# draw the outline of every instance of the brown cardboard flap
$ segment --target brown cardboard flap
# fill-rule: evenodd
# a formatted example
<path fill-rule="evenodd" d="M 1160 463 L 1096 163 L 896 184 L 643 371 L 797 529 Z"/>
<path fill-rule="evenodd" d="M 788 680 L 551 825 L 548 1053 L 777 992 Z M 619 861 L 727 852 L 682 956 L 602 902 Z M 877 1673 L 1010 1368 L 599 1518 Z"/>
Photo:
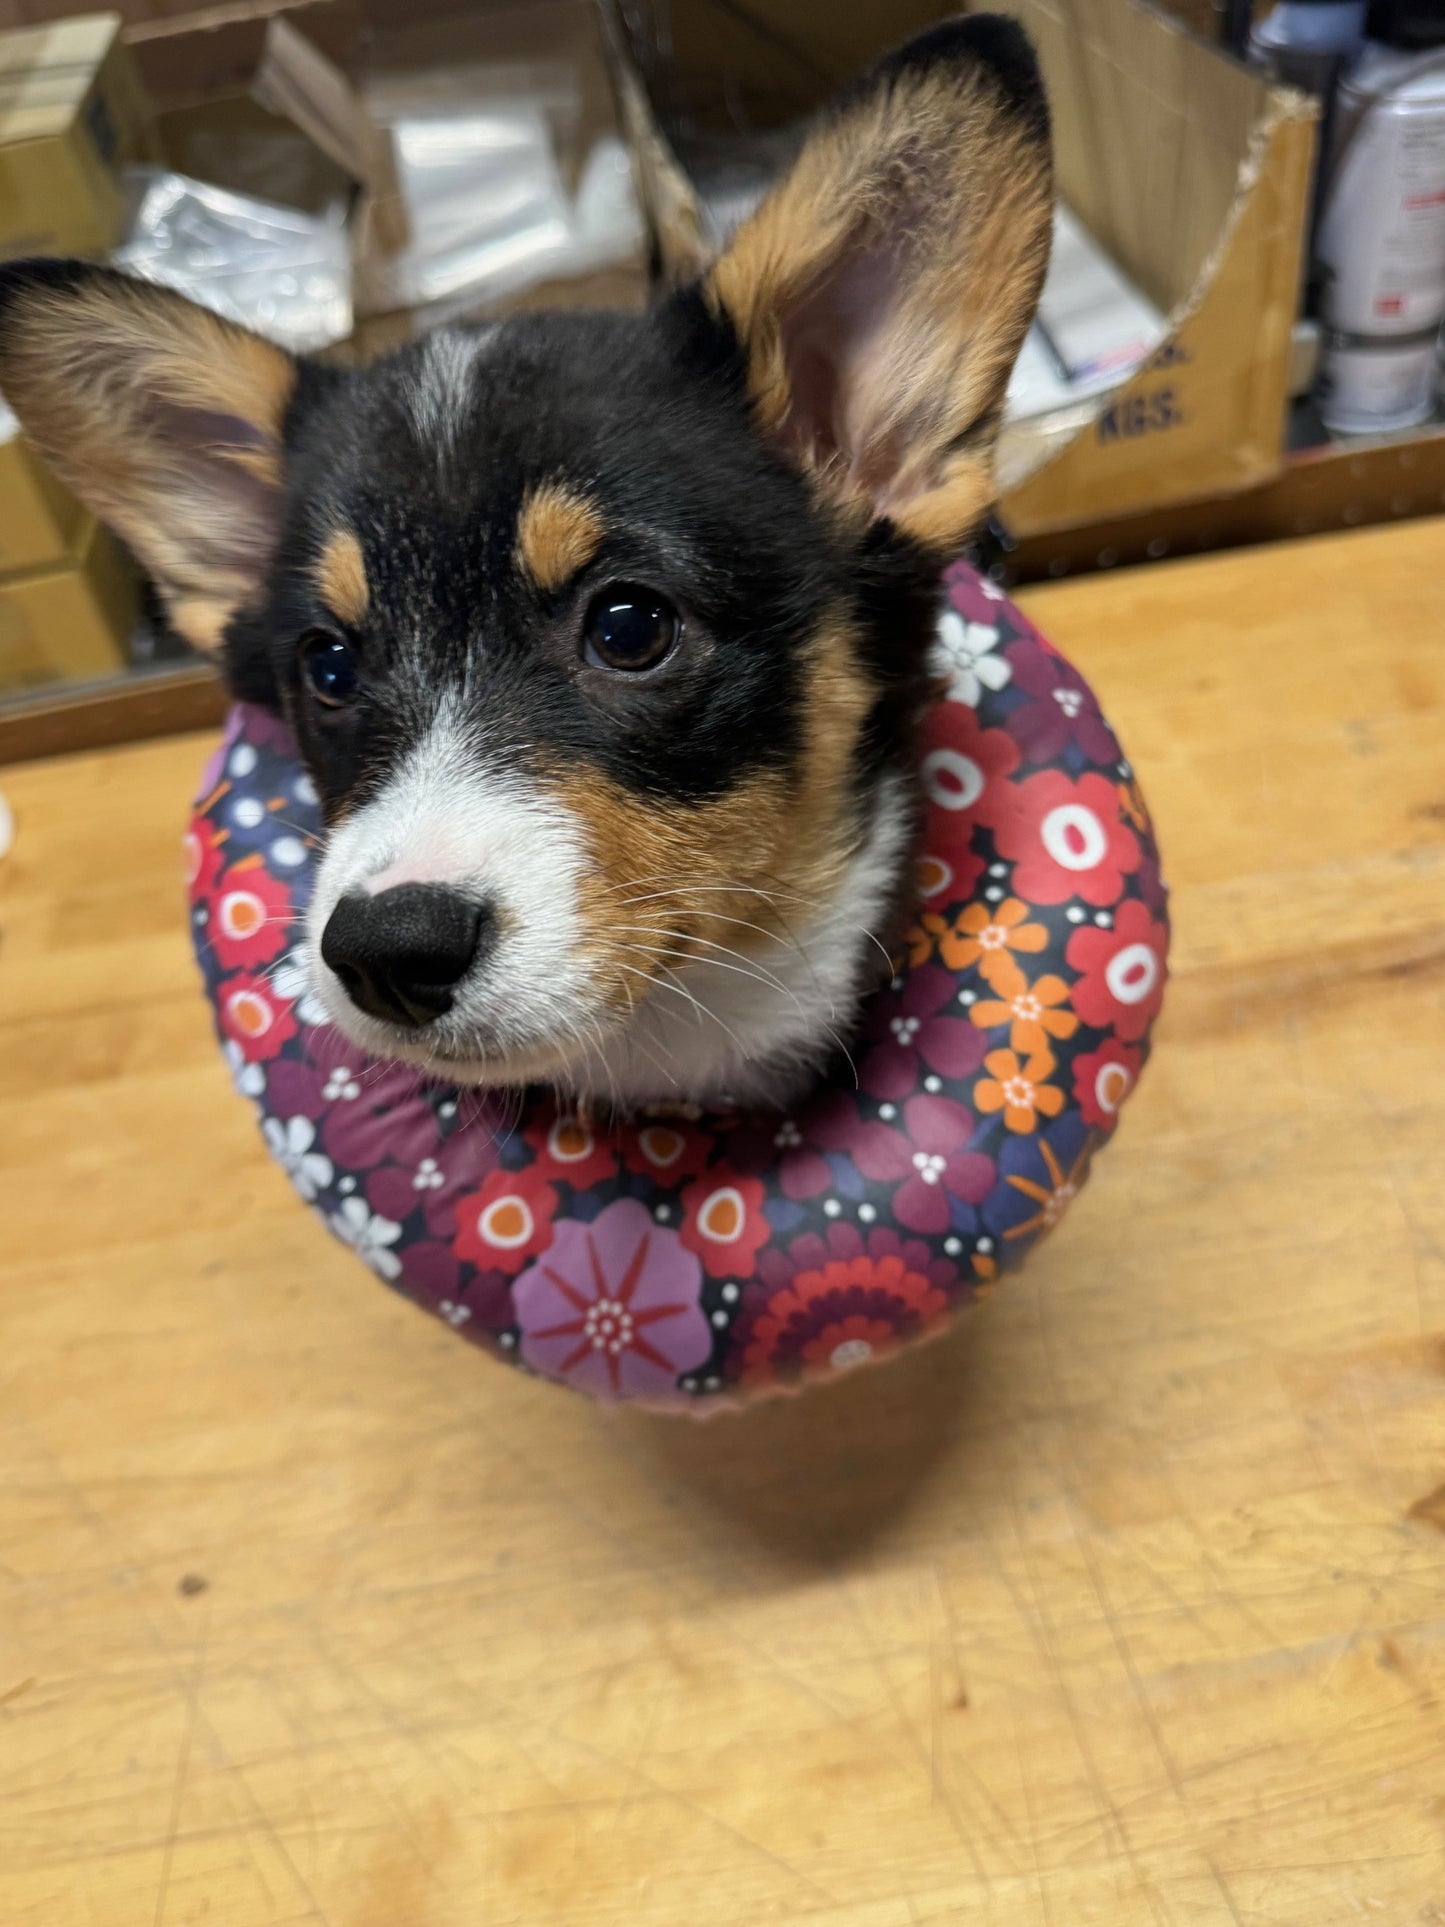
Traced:
<path fill-rule="evenodd" d="M 1158 306 L 1173 310 L 1190 297 L 1201 265 L 1226 226 L 1240 186 L 1241 164 L 1278 91 L 1243 66 L 1222 57 L 1141 0 L 1015 0 L 1012 8 L 1035 40 L 1051 101 L 1057 174 L 1062 194 L 1072 209 Z"/>
<path fill-rule="evenodd" d="M 386 245 L 401 246 L 407 235 L 390 139 L 373 122 L 357 92 L 339 69 L 285 17 L 276 16 L 269 23 L 251 91 L 261 105 L 300 128 L 319 149 L 366 188 L 371 198 L 375 238 Z"/>
<path fill-rule="evenodd" d="M 126 34 L 148 92 L 161 109 L 185 108 L 213 99 L 249 92 L 263 59 L 270 22 L 279 16 L 301 31 L 310 45 L 343 71 L 357 59 L 363 18 L 354 0 L 239 0 L 234 4 L 217 6 L 175 18 L 155 18 L 127 27 Z"/>
<path fill-rule="evenodd" d="M 1004 497 L 1004 519 L 1022 535 L 1150 505 L 1249 488 L 1280 468 L 1291 343 L 1313 151 L 1315 104 L 1265 82 L 1140 0 L 1011 0 L 1039 53 L 1054 116 L 1058 193 L 1170 319 L 1170 335 L 1146 367 L 1090 411 L 1071 441 L 1045 461 L 1038 431 L 1023 423 L 1006 430 L 1007 473 L 1024 477 Z M 804 113 L 897 42 L 950 10 L 938 0 L 905 0 L 886 9 L 863 0 L 682 0 L 602 0 L 612 29 L 619 100 L 658 260 L 668 274 L 694 272 L 704 243 L 697 196 L 676 155 L 697 130 L 756 130 Z"/>
<path fill-rule="evenodd" d="M 1262 148 L 1196 288 L 1164 344 L 1147 365 L 1104 402 L 1097 415 L 1056 457 L 1006 494 L 1000 512 L 1010 532 L 1022 537 L 1140 510 L 1160 502 L 1220 495 L 1252 487 L 1280 471 L 1292 333 L 1297 307 L 1305 206 L 1313 161 L 1313 118 L 1279 110 L 1262 133 Z"/>

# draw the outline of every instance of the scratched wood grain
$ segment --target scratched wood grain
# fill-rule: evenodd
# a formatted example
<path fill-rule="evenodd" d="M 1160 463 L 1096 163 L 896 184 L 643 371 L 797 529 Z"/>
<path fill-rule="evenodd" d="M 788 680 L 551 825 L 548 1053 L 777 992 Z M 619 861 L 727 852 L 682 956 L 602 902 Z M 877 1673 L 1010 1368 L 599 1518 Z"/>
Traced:
<path fill-rule="evenodd" d="M 299 1210 L 226 1083 L 195 988 L 177 897 L 175 838 L 203 745 L 175 742 L 3 773 L 20 833 L 0 886 L 0 1913 L 4 1927 L 501 1927 L 501 1923 L 1028 1927 L 1445 1921 L 1445 665 L 1440 522 L 1054 587 L 1028 602 L 1097 681 L 1155 802 L 1177 906 L 1178 968 L 1156 1062 L 1095 1184 L 1051 1247 L 947 1342 L 802 1402 L 704 1426 L 604 1413 L 491 1365 L 377 1286 Z"/>

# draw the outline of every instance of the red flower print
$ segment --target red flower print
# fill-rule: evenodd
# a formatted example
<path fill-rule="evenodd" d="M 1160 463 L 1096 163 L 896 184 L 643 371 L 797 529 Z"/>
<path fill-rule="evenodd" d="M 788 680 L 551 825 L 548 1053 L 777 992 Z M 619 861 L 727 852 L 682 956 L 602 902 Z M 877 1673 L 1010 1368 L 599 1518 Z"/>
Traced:
<path fill-rule="evenodd" d="M 482 1268 L 514 1274 L 553 1243 L 553 1219 L 558 1203 L 557 1192 L 533 1167 L 516 1172 L 495 1170 L 477 1191 L 461 1198 L 456 1205 L 457 1234 L 452 1246 L 457 1256 Z"/>
<path fill-rule="evenodd" d="M 1164 925 L 1155 922 L 1144 904 L 1130 899 L 1121 906 L 1110 929 L 1083 926 L 1070 937 L 1066 951 L 1067 963 L 1081 975 L 1073 990 L 1074 1007 L 1084 1022 L 1099 1028 L 1113 1030 L 1122 1041 L 1135 1042 L 1144 1035 L 1163 1002 L 1169 934 Z"/>
<path fill-rule="evenodd" d="M 1048 1051 L 1050 1039 L 1064 1040 L 1075 1034 L 1079 1020 L 1069 1007 L 1069 988 L 1062 978 L 1049 973 L 1029 984 L 1023 980 L 1003 998 L 976 1001 L 969 1009 L 972 1023 L 986 1029 L 1010 1024 L 1010 1043 L 1015 1052 L 1030 1054 Z"/>
<path fill-rule="evenodd" d="M 1140 848 L 1134 832 L 1122 818 L 1115 783 L 1092 771 L 1076 780 L 1059 770 L 1048 770 L 1008 787 L 993 824 L 999 855 L 1015 862 L 1012 886 L 1023 899 L 1040 904 L 1058 904 L 1077 896 L 1098 907 L 1113 904 L 1122 894 L 1124 876 L 1139 868 Z"/>
<path fill-rule="evenodd" d="M 934 965 L 923 965 L 909 973 L 900 992 L 886 992 L 874 1001 L 866 1035 L 874 1042 L 861 1061 L 860 1080 L 862 1090 L 879 1099 L 900 1099 L 917 1089 L 925 1068 L 955 1080 L 975 1071 L 982 1060 L 983 1044 L 974 1026 L 966 1019 L 944 1013 L 955 1008 L 956 982 L 952 974 Z"/>
<path fill-rule="evenodd" d="M 563 1220 L 549 1254 L 515 1280 L 513 1296 L 522 1359 L 537 1371 L 608 1401 L 619 1398 L 677 1399 L 679 1375 L 699 1368 L 711 1353 L 712 1335 L 700 1304 L 701 1276 L 697 1258 L 684 1249 L 676 1233 L 653 1222 L 644 1205 L 623 1199 L 608 1206 L 591 1223 Z"/>
<path fill-rule="evenodd" d="M 1007 1130 L 1026 1134 L 1035 1130 L 1039 1116 L 1054 1117 L 1063 1109 L 1064 1092 L 1046 1081 L 1055 1068 L 1054 1058 L 1046 1052 L 1039 1052 L 1022 1063 L 1012 1049 L 990 1052 L 983 1062 L 990 1075 L 975 1086 L 974 1098 L 979 1109 L 987 1114 L 1002 1111 Z"/>
<path fill-rule="evenodd" d="M 192 903 L 209 902 L 224 863 L 223 854 L 214 842 L 210 825 L 199 818 L 183 838 L 182 851 L 186 887 Z"/>
<path fill-rule="evenodd" d="M 739 1374 L 744 1386 L 788 1383 L 800 1376 L 842 1372 L 881 1356 L 939 1323 L 947 1315 L 948 1297 L 900 1254 L 859 1256 L 826 1262 L 818 1270 L 799 1272 L 790 1283 L 764 1300 L 747 1318 Z"/>
<path fill-rule="evenodd" d="M 287 945 L 292 916 L 291 896 L 286 884 L 270 875 L 259 856 L 251 856 L 234 865 L 221 876 L 209 901 L 209 936 L 220 966 L 227 970 L 254 966 L 274 959 Z"/>
<path fill-rule="evenodd" d="M 614 1174 L 617 1167 L 616 1157 L 605 1138 L 595 1130 L 590 1122 L 578 1114 L 561 1112 L 544 1118 L 527 1128 L 523 1135 L 536 1153 L 534 1168 L 547 1180 L 567 1182 L 574 1190 L 585 1190 Z"/>
<path fill-rule="evenodd" d="M 924 723 L 920 772 L 925 797 L 924 852 L 950 866 L 957 901 L 968 896 L 982 871 L 984 861 L 972 851 L 972 834 L 976 823 L 991 823 L 1006 779 L 1019 764 L 1019 749 L 1005 730 L 982 728 L 974 711 L 957 702 L 947 701 L 939 704 Z"/>
<path fill-rule="evenodd" d="M 924 854 L 917 858 L 915 866 L 916 889 L 919 902 L 937 904 L 960 900 L 967 896 L 971 884 L 964 886 L 960 884 L 951 865 L 938 855 Z"/>
<path fill-rule="evenodd" d="M 1078 1057 L 1073 1066 L 1074 1094 L 1084 1120 L 1096 1128 L 1112 1130 L 1117 1120 L 1118 1111 L 1137 1081 L 1141 1065 L 1141 1051 L 1111 1039 L 1097 1050 Z"/>
<path fill-rule="evenodd" d="M 706 1165 L 713 1148 L 711 1140 L 681 1118 L 643 1118 L 625 1127 L 620 1134 L 622 1156 L 626 1169 L 640 1176 L 670 1182 L 697 1175 Z"/>
<path fill-rule="evenodd" d="M 1023 976 L 1011 952 L 1034 954 L 1046 948 L 1049 936 L 1044 925 L 1027 921 L 1028 905 L 1016 898 L 1008 898 L 991 911 L 982 904 L 972 903 L 938 937 L 940 957 L 948 968 L 957 973 L 974 967 L 1000 995 L 1008 995 L 1023 985 Z"/>
<path fill-rule="evenodd" d="M 218 1017 L 225 1035 L 236 1043 L 244 1058 L 251 1062 L 267 1061 L 275 1057 L 285 1042 L 296 1035 L 297 1025 L 290 1003 L 279 996 L 265 975 L 242 973 L 224 983 L 217 996 Z"/>
<path fill-rule="evenodd" d="M 956 1260 L 941 1255 L 922 1239 L 902 1236 L 887 1227 L 864 1228 L 841 1220 L 828 1223 L 824 1230 L 803 1233 L 786 1248 L 773 1244 L 760 1257 L 757 1276 L 762 1287 L 775 1291 L 791 1283 L 799 1272 L 816 1271 L 832 1261 L 848 1262 L 865 1255 L 874 1260 L 900 1256 L 906 1268 L 924 1275 L 932 1286 L 945 1291 L 959 1281 Z M 753 1304 L 761 1303 L 757 1287 L 748 1288 Z"/>
<path fill-rule="evenodd" d="M 769 1241 L 770 1228 L 763 1211 L 765 1188 L 759 1179 L 737 1175 L 727 1165 L 719 1165 L 683 1190 L 681 1201 L 686 1216 L 679 1236 L 687 1249 L 697 1254 L 711 1278 L 746 1278 L 754 1273 L 758 1249 Z"/>

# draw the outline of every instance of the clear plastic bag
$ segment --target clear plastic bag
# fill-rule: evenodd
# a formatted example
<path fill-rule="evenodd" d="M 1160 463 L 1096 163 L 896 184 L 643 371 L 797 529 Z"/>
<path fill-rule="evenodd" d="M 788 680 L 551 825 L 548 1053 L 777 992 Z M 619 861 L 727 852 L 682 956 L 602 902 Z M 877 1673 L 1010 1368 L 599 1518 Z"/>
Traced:
<path fill-rule="evenodd" d="M 575 194 L 569 194 L 559 168 L 550 117 L 540 103 L 491 103 L 471 111 L 410 112 L 392 124 L 399 179 L 411 231 L 407 248 L 369 264 L 359 304 L 371 313 L 410 308 L 432 321 L 467 312 L 553 277 L 574 276 L 635 257 L 641 245 L 642 227 L 625 150 L 615 136 L 598 139 L 585 159 Z"/>
<path fill-rule="evenodd" d="M 351 261 L 345 209 L 339 204 L 316 216 L 244 196 L 162 170 L 136 169 L 130 175 L 134 209 L 126 239 L 111 258 L 117 267 L 175 289 L 207 307 L 300 352 L 324 347 L 345 338 L 352 328 Z"/>

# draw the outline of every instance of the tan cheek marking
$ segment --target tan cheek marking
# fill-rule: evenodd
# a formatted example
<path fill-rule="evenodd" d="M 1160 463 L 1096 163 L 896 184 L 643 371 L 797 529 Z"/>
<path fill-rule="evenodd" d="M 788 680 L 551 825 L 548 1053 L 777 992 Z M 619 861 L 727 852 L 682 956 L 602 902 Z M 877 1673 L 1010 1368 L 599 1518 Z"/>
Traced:
<path fill-rule="evenodd" d="M 528 493 L 518 519 L 515 559 L 518 567 L 543 591 L 556 590 L 594 557 L 604 537 L 604 525 L 597 507 L 576 492 L 551 483 Z"/>
<path fill-rule="evenodd" d="M 328 537 L 316 564 L 315 579 L 319 593 L 329 609 L 345 624 L 356 628 L 364 621 L 369 605 L 369 588 L 361 546 L 355 534 L 350 530 L 338 529 Z"/>
<path fill-rule="evenodd" d="M 623 1012 L 652 991 L 659 976 L 689 961 L 755 956 L 769 941 L 787 940 L 834 894 L 866 828 L 848 802 L 859 736 L 874 696 L 847 631 L 833 626 L 820 634 L 810 655 L 803 750 L 792 773 L 762 772 L 745 778 L 722 798 L 696 806 L 647 801 L 595 771 L 559 775 L 551 792 L 583 825 L 594 866 L 578 887 L 583 946 L 613 1008 Z"/>

